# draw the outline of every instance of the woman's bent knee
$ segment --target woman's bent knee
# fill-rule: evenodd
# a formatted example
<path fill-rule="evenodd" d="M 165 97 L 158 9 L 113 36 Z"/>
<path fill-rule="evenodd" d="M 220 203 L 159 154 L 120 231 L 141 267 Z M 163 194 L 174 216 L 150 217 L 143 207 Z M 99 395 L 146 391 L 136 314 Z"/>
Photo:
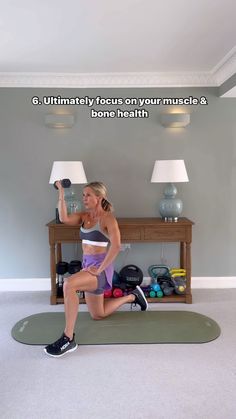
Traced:
<path fill-rule="evenodd" d="M 91 316 L 93 320 L 99 321 L 97 320 L 103 320 L 105 316 L 92 313 L 90 313 Z"/>
<path fill-rule="evenodd" d="M 74 290 L 75 292 L 72 282 L 68 279 L 70 278 L 67 278 L 64 280 L 63 289 L 64 294 L 70 292 L 72 290 Z"/>
<path fill-rule="evenodd" d="M 67 278 L 65 278 L 63 287 L 64 291 L 68 293 L 69 292 L 84 291 L 93 292 L 96 290 L 97 286 L 97 278 L 91 274 L 82 272 L 77 272 L 79 273 L 74 274 Z"/>

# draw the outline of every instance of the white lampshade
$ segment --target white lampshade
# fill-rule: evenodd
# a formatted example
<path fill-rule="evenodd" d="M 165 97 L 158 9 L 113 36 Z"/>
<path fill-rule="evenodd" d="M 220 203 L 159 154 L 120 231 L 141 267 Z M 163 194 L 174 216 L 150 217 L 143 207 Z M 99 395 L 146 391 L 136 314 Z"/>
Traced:
<path fill-rule="evenodd" d="M 80 161 L 54 161 L 49 182 L 51 184 L 58 180 L 66 179 L 70 179 L 71 183 L 74 184 L 86 184 L 87 182 L 85 172 L 83 167 L 83 163 Z"/>
<path fill-rule="evenodd" d="M 168 183 L 187 182 L 189 181 L 185 165 L 184 160 L 156 160 L 155 163 L 152 175 L 151 182 L 152 183 Z"/>

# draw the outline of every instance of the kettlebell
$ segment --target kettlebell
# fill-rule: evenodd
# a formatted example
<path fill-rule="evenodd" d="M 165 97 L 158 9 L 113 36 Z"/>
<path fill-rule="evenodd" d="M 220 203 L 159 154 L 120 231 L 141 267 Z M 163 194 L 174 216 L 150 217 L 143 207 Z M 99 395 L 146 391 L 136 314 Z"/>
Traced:
<path fill-rule="evenodd" d="M 165 276 L 158 278 L 158 282 L 164 295 L 167 296 L 172 295 L 174 291 L 174 286 L 172 281 L 171 278 L 169 278 Z"/>

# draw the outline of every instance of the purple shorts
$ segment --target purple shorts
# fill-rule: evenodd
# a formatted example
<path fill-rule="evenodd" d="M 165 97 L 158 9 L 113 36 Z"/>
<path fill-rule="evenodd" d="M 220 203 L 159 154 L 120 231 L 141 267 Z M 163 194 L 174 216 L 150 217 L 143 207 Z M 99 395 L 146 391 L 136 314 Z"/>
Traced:
<path fill-rule="evenodd" d="M 97 277 L 98 279 L 98 286 L 96 290 L 92 291 L 89 292 L 96 295 L 98 295 L 103 294 L 105 290 L 108 290 L 112 288 L 112 281 L 114 270 L 113 264 L 111 264 Z M 99 268 L 101 264 L 105 258 L 107 253 L 99 253 L 101 254 L 91 255 L 83 255 L 82 268 L 85 268 L 93 265 L 94 266 L 98 268 Z"/>

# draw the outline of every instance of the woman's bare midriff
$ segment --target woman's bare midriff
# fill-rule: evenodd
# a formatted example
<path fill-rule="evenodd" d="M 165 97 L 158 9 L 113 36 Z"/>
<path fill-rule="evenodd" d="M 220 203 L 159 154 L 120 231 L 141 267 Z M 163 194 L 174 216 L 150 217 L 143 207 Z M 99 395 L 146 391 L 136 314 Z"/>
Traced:
<path fill-rule="evenodd" d="M 106 253 L 107 251 L 107 247 L 95 246 L 94 245 L 82 244 L 83 254 L 88 255 L 93 255 L 97 254 Z"/>

